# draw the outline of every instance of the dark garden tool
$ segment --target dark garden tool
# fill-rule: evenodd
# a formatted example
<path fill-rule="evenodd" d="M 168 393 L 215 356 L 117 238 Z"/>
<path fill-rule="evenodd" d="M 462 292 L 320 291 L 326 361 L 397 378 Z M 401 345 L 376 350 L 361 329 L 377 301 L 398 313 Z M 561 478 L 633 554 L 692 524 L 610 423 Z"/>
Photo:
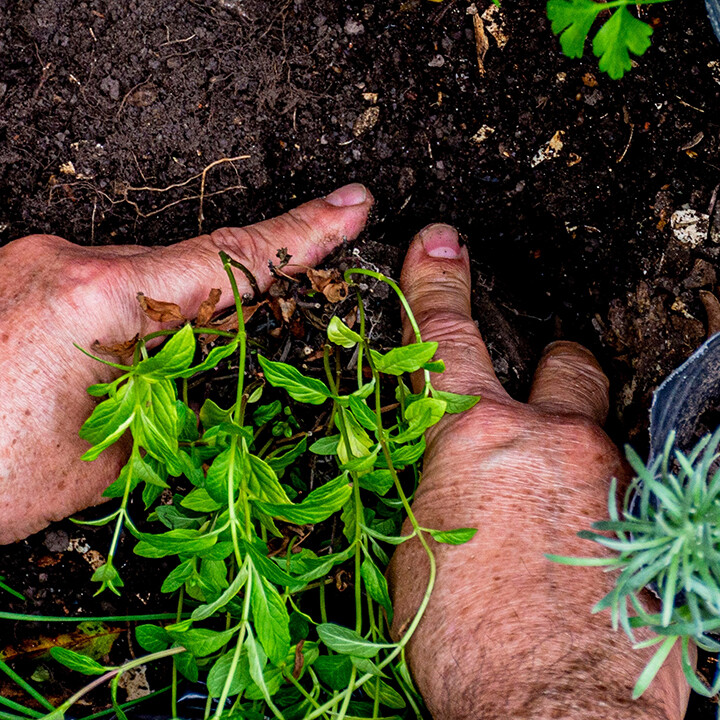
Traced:
<path fill-rule="evenodd" d="M 705 0 L 707 13 L 715 34 L 720 40 L 720 0 Z"/>
<path fill-rule="evenodd" d="M 649 465 L 658 457 L 662 455 L 670 432 L 674 430 L 676 434 L 676 446 L 682 450 L 686 450 L 695 443 L 694 437 L 698 420 L 705 411 L 720 403 L 720 333 L 712 336 L 682 365 L 674 371 L 660 386 L 655 392 L 651 408 L 650 439 L 651 443 Z M 711 0 L 720 9 L 720 0 Z"/>

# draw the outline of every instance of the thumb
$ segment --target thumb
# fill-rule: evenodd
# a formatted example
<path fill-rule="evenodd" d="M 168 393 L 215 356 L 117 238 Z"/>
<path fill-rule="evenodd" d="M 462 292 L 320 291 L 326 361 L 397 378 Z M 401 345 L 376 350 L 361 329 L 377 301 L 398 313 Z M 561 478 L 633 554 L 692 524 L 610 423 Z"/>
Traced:
<path fill-rule="evenodd" d="M 222 309 L 233 303 L 229 282 L 218 254 L 222 250 L 244 265 L 254 277 L 260 290 L 265 291 L 272 281 L 269 262 L 278 263 L 278 251 L 285 249 L 291 258 L 284 271 L 291 274 L 318 263 L 344 240 L 352 240 L 362 231 L 374 200 L 369 191 L 361 184 L 351 184 L 340 188 L 323 199 L 312 200 L 278 217 L 242 228 L 224 228 L 199 237 L 147 253 L 128 258 L 134 289 L 156 299 L 177 303 L 187 317 L 193 317 L 211 287 L 220 288 L 222 292 L 217 308 Z M 251 292 L 250 283 L 242 272 L 236 272 L 240 294 Z"/>
<path fill-rule="evenodd" d="M 445 361 L 446 372 L 436 377 L 432 382 L 438 389 L 463 394 L 477 394 L 498 399 L 507 399 L 507 394 L 496 378 L 488 352 L 478 330 L 471 317 L 471 282 L 468 249 L 460 245 L 457 231 L 449 225 L 435 224 L 423 229 L 414 239 L 407 253 L 401 276 L 401 286 L 418 323 L 424 341 L 436 341 L 439 345 L 437 356 Z M 407 344 L 415 339 L 408 318 L 403 317 L 404 340 Z"/>

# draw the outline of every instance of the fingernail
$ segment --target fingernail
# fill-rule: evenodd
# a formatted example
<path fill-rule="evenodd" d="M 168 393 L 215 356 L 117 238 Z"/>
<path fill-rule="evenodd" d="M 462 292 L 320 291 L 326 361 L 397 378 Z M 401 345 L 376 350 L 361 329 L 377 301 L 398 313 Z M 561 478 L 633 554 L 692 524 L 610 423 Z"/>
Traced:
<path fill-rule="evenodd" d="M 361 183 L 352 183 L 337 189 L 325 197 L 325 201 L 331 205 L 337 207 L 344 207 L 360 205 L 366 201 L 367 197 L 367 190 Z"/>
<path fill-rule="evenodd" d="M 438 223 L 427 226 L 419 233 L 426 253 L 431 257 L 436 258 L 459 259 L 461 256 L 461 249 L 458 234 L 454 227 L 444 224 Z"/>

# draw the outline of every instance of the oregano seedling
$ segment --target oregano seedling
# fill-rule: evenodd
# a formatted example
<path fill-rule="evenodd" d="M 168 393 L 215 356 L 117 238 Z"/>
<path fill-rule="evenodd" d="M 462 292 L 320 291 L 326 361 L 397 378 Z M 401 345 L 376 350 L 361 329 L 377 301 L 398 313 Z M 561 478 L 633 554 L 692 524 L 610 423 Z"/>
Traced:
<path fill-rule="evenodd" d="M 160 590 L 175 597 L 176 621 L 169 624 L 142 624 L 135 629 L 136 642 L 151 655 L 111 668 L 66 649 L 53 655 L 70 668 L 111 681 L 111 697 L 118 716 L 124 717 L 116 698 L 118 677 L 129 668 L 151 660 L 173 657 L 174 667 L 170 713 L 177 718 L 177 675 L 205 680 L 208 694 L 205 717 L 267 717 L 299 719 L 389 716 L 418 717 L 422 701 L 412 684 L 403 653 L 427 606 L 436 577 L 433 543 L 461 544 L 472 539 L 475 529 L 437 530 L 419 526 L 409 503 L 421 476 L 418 466 L 425 448 L 424 433 L 447 413 L 468 411 L 480 398 L 435 390 L 430 374 L 444 371 L 443 363 L 434 359 L 438 343 L 423 342 L 411 310 L 396 283 L 380 274 L 366 269 L 348 269 L 343 279 L 351 289 L 358 273 L 388 284 L 397 294 L 415 331 L 415 343 L 381 352 L 371 346 L 366 333 L 364 305 L 358 292 L 357 328 L 334 316 L 327 325 L 323 380 L 258 352 L 256 360 L 262 374 L 246 386 L 247 336 L 231 258 L 221 255 L 237 304 L 238 333 L 216 333 L 228 339 L 195 365 L 196 336 L 209 330 L 188 325 L 138 339 L 132 365 L 115 365 L 122 373 L 114 382 L 89 388 L 91 394 L 102 399 L 79 432 L 92 446 L 83 457 L 91 462 L 128 431 L 132 438 L 131 457 L 105 495 L 121 498 L 119 508 L 92 524 L 115 523 L 107 562 L 92 575 L 102 590 L 120 593 L 124 584 L 114 563 L 121 533 L 128 530 L 138 540 L 133 551 L 142 557 L 175 559 Z M 388 637 L 393 608 L 384 574 L 393 546 L 415 539 L 426 551 L 431 572 L 421 606 L 397 642 Z M 187 379 L 237 353 L 239 367 L 235 402 L 226 408 L 207 398 L 197 415 L 187 402 Z M 327 583 L 338 582 L 340 567 L 351 588 L 350 627 L 330 621 L 326 592 Z M 307 477 L 308 452 L 335 462 L 335 474 L 318 486 Z M 148 519 L 162 529 L 147 533 L 130 515 L 129 497 L 140 486 Z M 321 536 L 312 550 L 304 538 L 333 517 L 341 531 Z M 353 385 L 338 371 L 344 355 L 357 357 L 357 373 Z M 313 407 L 312 418 L 322 418 L 322 432 L 301 426 L 302 406 Z M 420 392 L 412 393 L 402 376 L 420 371 L 424 380 Z M 170 339 L 152 356 L 146 342 L 162 333 Z M 52 712 L 58 720 L 89 686 Z M 389 382 L 395 386 L 395 403 L 385 408 Z M 281 394 L 262 404 L 268 385 Z M 172 494 L 170 502 L 157 504 L 162 491 Z M 408 517 L 412 531 L 402 534 L 403 518 Z"/>

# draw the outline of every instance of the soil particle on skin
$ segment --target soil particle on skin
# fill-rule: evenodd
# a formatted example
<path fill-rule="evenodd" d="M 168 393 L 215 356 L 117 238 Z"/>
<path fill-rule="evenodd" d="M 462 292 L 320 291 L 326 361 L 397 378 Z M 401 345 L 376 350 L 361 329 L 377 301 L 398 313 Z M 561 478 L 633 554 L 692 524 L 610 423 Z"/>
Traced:
<path fill-rule="evenodd" d="M 526 397 L 535 362 L 545 344 L 560 337 L 583 342 L 595 352 L 612 382 L 611 436 L 621 443 L 629 439 L 644 450 L 651 390 L 703 340 L 706 322 L 699 292 L 716 290 L 717 245 L 712 192 L 720 180 L 718 48 L 700 3 L 674 2 L 643 7 L 640 14 L 654 26 L 653 45 L 623 80 L 615 83 L 599 72 L 591 51 L 580 61 L 563 58 L 540 3 L 477 4 L 489 36 L 480 74 L 472 19 L 466 1 L 391 0 L 385 3 L 337 2 L 330 0 L 88 0 L 0 0 L 0 244 L 33 232 L 55 233 L 82 244 L 166 244 L 198 233 L 200 173 L 215 160 L 234 158 L 207 171 L 202 227 L 244 224 L 268 217 L 350 181 L 367 182 L 378 202 L 368 229 L 355 248 L 364 258 L 369 240 L 397 250 L 388 270 L 398 275 L 405 243 L 427 222 L 453 222 L 467 239 L 476 275 L 476 313 L 499 375 L 518 398 Z M 85 586 L 88 563 L 79 552 L 63 550 L 58 529 L 12 548 L 32 564 L 26 578 L 4 550 L 0 555 L 29 585 L 34 609 L 60 610 L 61 600 L 46 591 L 56 567 L 37 568 L 35 561 L 57 551 L 72 559 L 74 588 Z M 378 332 L 397 338 L 397 319 L 389 309 L 378 314 Z M 288 352 L 302 354 L 300 338 Z"/>

